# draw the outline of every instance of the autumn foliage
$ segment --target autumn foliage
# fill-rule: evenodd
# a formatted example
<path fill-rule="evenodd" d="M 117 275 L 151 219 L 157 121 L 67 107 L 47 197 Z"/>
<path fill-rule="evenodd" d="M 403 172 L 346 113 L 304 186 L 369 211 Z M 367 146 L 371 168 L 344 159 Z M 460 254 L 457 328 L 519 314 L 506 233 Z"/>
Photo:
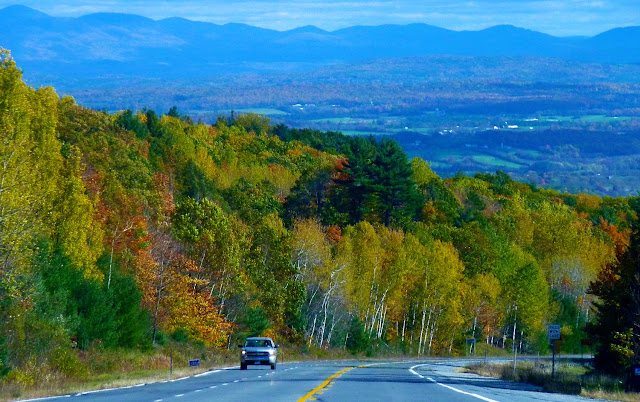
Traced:
<path fill-rule="evenodd" d="M 396 142 L 270 125 L 269 119 L 255 115 L 220 117 L 214 125 L 195 124 L 175 111 L 162 116 L 149 109 L 110 114 L 83 108 L 69 98 L 59 99 L 52 89 L 29 89 L 8 53 L 0 52 L 0 175 L 0 375 L 13 382 L 38 357 L 54 370 L 55 353 L 99 348 L 154 349 L 171 337 L 219 350 L 250 334 L 270 334 L 287 342 L 370 353 L 389 348 L 408 354 L 464 353 L 465 337 L 495 346 L 533 352 L 547 349 L 543 335 L 546 323 L 562 323 L 567 347 L 577 350 L 594 302 L 589 283 L 616 273 L 609 269 L 630 245 L 630 223 L 638 219 L 628 199 L 601 198 L 594 195 L 571 195 L 514 182 L 504 171 L 441 179 L 423 159 L 410 161 Z M 83 340 L 73 350 L 69 339 Z"/>

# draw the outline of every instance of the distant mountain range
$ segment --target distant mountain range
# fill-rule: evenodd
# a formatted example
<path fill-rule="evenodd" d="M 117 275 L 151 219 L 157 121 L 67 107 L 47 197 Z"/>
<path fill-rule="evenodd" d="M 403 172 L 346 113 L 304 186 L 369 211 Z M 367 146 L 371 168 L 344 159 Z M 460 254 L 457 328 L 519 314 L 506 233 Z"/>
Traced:
<path fill-rule="evenodd" d="M 485 56 L 538 56 L 599 63 L 640 63 L 640 27 L 617 28 L 592 37 L 557 37 L 508 25 L 497 26 L 478 31 L 454 31 L 424 24 L 367 26 L 356 26 L 329 32 L 309 25 L 284 32 L 233 23 L 223 25 L 172 18 L 157 21 L 136 15 L 105 13 L 92 14 L 76 18 L 53 17 L 24 6 L 11 6 L 0 10 L 0 46 L 11 50 L 20 67 L 46 81 L 46 77 L 54 79 L 72 79 L 115 76 L 155 78 L 194 78 L 231 73 L 303 70 L 322 64 L 359 62 L 372 59 L 436 55 Z"/>

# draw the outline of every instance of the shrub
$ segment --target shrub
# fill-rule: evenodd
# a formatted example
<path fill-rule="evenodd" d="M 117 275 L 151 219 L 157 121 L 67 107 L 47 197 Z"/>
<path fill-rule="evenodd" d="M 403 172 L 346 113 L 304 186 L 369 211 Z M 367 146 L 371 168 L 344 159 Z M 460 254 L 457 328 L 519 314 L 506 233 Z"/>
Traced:
<path fill-rule="evenodd" d="M 49 359 L 52 369 L 57 370 L 66 377 L 77 379 L 85 379 L 88 375 L 88 368 L 79 360 L 76 352 L 68 348 L 59 347 L 52 351 Z"/>
<path fill-rule="evenodd" d="M 366 332 L 363 324 L 357 317 L 353 317 L 351 322 L 348 334 L 348 338 L 346 344 L 347 349 L 353 354 L 356 354 L 364 352 L 370 357 L 373 353 L 372 343 L 370 338 Z"/>

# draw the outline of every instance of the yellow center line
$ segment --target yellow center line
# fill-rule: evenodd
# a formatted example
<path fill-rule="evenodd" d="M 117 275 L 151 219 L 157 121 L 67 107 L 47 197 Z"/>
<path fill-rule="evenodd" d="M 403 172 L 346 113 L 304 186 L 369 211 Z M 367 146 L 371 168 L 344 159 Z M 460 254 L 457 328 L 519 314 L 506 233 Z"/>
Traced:
<path fill-rule="evenodd" d="M 342 374 L 355 368 L 357 368 L 355 366 L 353 367 L 349 367 L 340 371 L 339 371 L 328 378 L 322 383 L 317 387 L 312 390 L 307 394 L 298 400 L 298 402 L 302 402 L 306 401 L 310 398 L 316 393 L 326 387 L 333 379 Z"/>
<path fill-rule="evenodd" d="M 307 394 L 298 400 L 297 402 L 304 402 L 308 400 L 316 400 L 316 398 L 311 397 L 326 387 L 331 387 L 334 383 L 332 380 L 336 379 L 345 373 L 355 368 L 364 368 L 377 365 L 388 364 L 401 363 L 403 362 L 381 362 L 377 363 L 368 364 L 357 366 L 349 367 L 340 371 L 339 371 L 328 378 L 322 383 L 317 387 L 312 390 Z"/>

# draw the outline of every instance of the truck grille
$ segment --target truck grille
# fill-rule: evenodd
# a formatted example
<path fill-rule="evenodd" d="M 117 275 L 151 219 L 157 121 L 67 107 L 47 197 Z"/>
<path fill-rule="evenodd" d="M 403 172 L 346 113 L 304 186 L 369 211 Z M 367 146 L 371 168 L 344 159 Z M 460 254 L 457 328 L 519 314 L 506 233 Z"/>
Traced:
<path fill-rule="evenodd" d="M 269 353 L 267 352 L 247 352 L 247 356 L 250 357 L 268 357 L 269 355 Z"/>

